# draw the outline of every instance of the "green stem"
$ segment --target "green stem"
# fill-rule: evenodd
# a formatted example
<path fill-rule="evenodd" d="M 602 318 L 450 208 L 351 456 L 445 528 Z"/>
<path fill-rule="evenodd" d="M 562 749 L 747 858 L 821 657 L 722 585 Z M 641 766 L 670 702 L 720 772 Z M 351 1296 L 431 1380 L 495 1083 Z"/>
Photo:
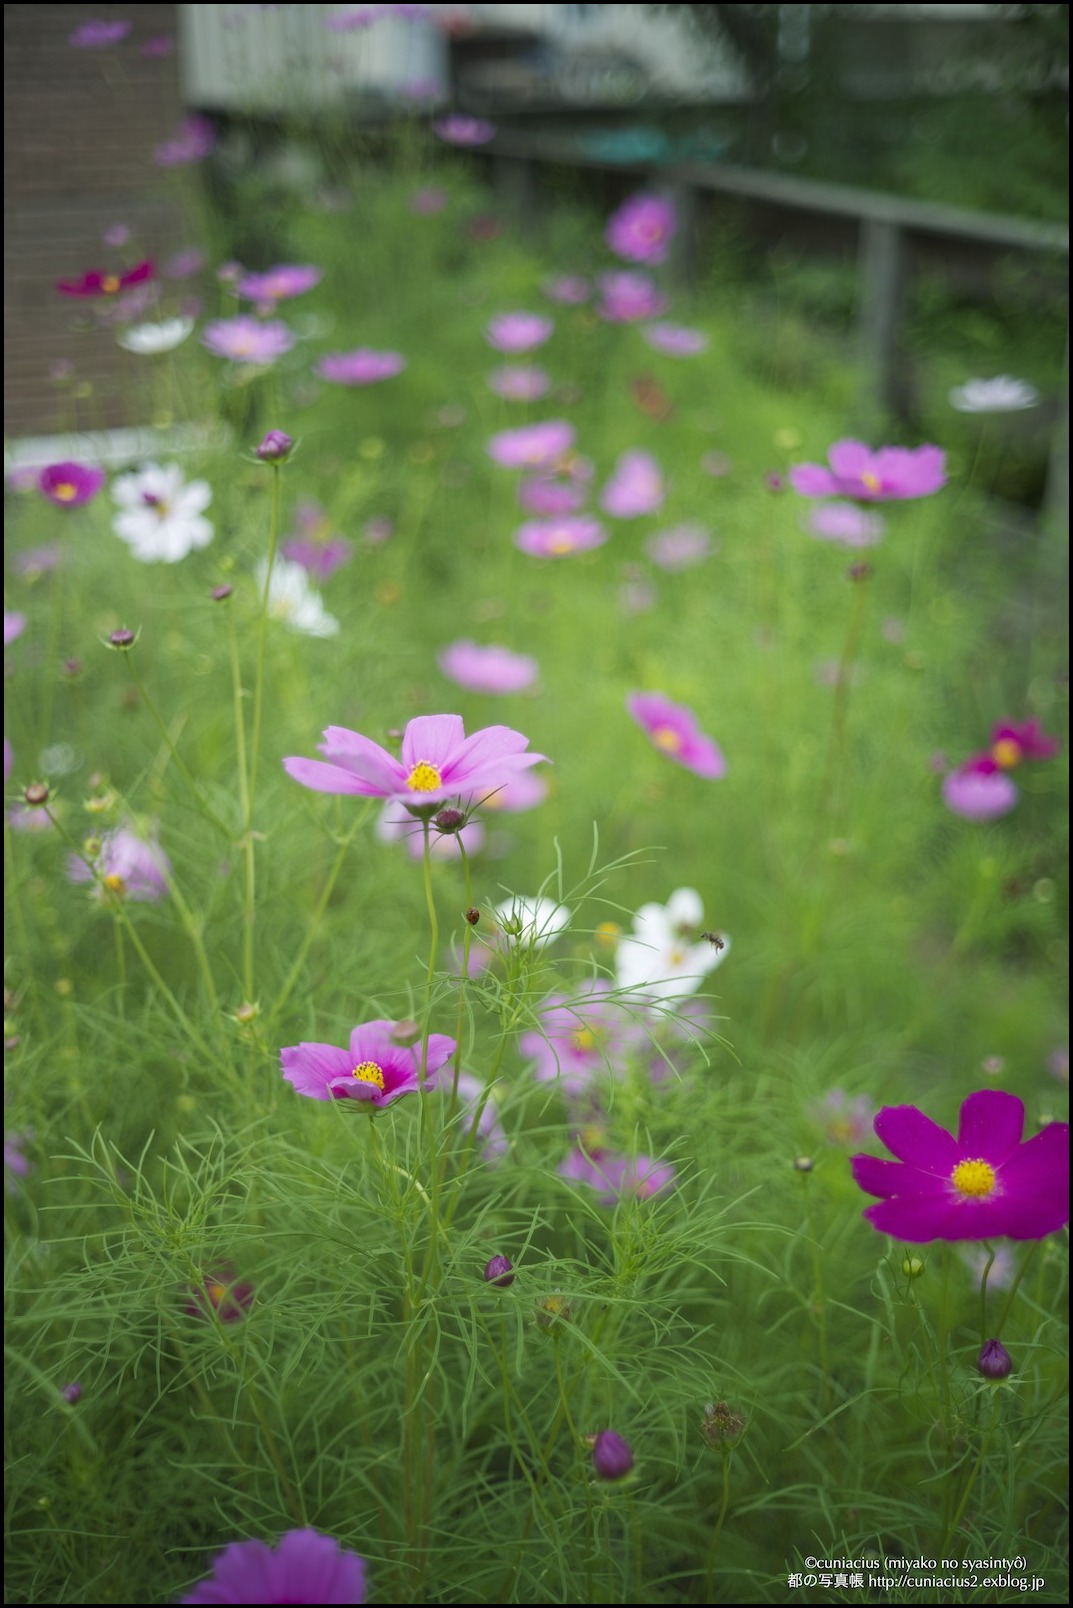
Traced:
<path fill-rule="evenodd" d="M 820 1359 L 824 1385 L 823 1407 L 825 1412 L 831 1407 L 831 1388 L 824 1275 L 822 1258 L 815 1231 L 809 1182 L 811 1174 L 805 1171 L 802 1175 L 805 1203 L 805 1225 L 809 1240 L 813 1272 L 813 1297 L 815 1305 Z"/>
<path fill-rule="evenodd" d="M 998 1421 L 1000 1409 L 1000 1390 L 992 1386 L 992 1406 L 991 1421 L 981 1444 L 976 1461 L 965 1485 L 959 1504 L 946 1528 L 941 1545 L 940 1556 L 948 1556 L 950 1547 L 961 1523 L 977 1479 L 987 1457 Z"/>
<path fill-rule="evenodd" d="M 276 996 L 273 1005 L 270 1020 L 275 1018 L 282 1010 L 296 983 L 325 913 L 346 855 L 355 835 L 368 818 L 367 810 L 358 817 L 339 845 L 337 854 L 330 870 L 320 897 L 309 922 L 301 945 L 283 986 Z"/>
<path fill-rule="evenodd" d="M 730 1498 L 730 1453 L 725 1448 L 722 1453 L 723 1472 L 721 1505 L 706 1556 L 705 1569 L 705 1601 L 710 1604 L 714 1601 L 714 1570 L 718 1547 L 728 1510 Z"/>
<path fill-rule="evenodd" d="M 207 801 L 185 762 L 180 755 L 168 730 L 135 667 L 133 651 L 127 651 L 124 655 L 134 684 L 144 704 L 160 733 L 168 753 L 193 793 L 203 814 L 228 840 L 233 836 L 232 831 Z"/>

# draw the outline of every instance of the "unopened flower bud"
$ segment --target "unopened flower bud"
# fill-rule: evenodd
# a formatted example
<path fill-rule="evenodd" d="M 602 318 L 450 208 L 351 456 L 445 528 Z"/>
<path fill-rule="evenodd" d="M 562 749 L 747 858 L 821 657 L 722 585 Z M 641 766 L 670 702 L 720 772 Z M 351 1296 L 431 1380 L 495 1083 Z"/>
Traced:
<path fill-rule="evenodd" d="M 504 1288 L 508 1287 L 514 1282 L 515 1276 L 512 1262 L 505 1255 L 496 1255 L 489 1260 L 484 1269 L 484 1280 L 495 1287 Z"/>
<path fill-rule="evenodd" d="M 799 1155 L 794 1159 L 793 1166 L 796 1171 L 807 1174 L 813 1170 L 814 1164 L 813 1158 L 806 1155 Z"/>
<path fill-rule="evenodd" d="M 480 921 L 480 911 L 475 907 L 470 906 L 464 913 L 466 922 L 474 927 Z"/>
<path fill-rule="evenodd" d="M 211 600 L 215 602 L 221 602 L 226 600 L 231 597 L 233 590 L 232 585 L 224 583 L 213 588 L 210 593 Z"/>
<path fill-rule="evenodd" d="M 870 578 L 873 573 L 873 567 L 864 561 L 852 563 L 846 571 L 847 577 L 854 582 L 862 582 Z"/>
<path fill-rule="evenodd" d="M 744 1416 L 732 1410 L 726 1401 L 705 1404 L 701 1427 L 702 1436 L 710 1446 L 721 1449 L 731 1447 L 736 1444 L 744 1432 L 745 1422 Z"/>
<path fill-rule="evenodd" d="M 83 666 L 81 660 L 75 657 L 64 659 L 62 667 L 65 674 L 69 677 L 73 679 L 77 677 L 81 674 Z"/>
<path fill-rule="evenodd" d="M 432 823 L 439 832 L 446 834 L 457 834 L 464 825 L 466 818 L 464 812 L 452 807 L 448 807 L 439 810 L 433 818 Z"/>
<path fill-rule="evenodd" d="M 785 489 L 786 482 L 783 476 L 775 471 L 766 475 L 765 480 L 766 489 L 774 493 L 778 493 Z"/>
<path fill-rule="evenodd" d="M 35 782 L 27 785 L 24 791 L 24 799 L 26 804 L 31 807 L 40 807 L 47 803 L 50 795 L 48 783 Z"/>
<path fill-rule="evenodd" d="M 127 628 L 119 628 L 110 633 L 107 644 L 118 651 L 129 651 L 133 646 L 136 640 L 136 634 Z"/>
<path fill-rule="evenodd" d="M 246 1002 L 238 1006 L 234 1013 L 235 1020 L 242 1025 L 247 1025 L 254 1021 L 260 1012 L 257 1003 Z"/>
<path fill-rule="evenodd" d="M 82 1395 L 82 1387 L 80 1383 L 76 1382 L 71 1382 L 62 1387 L 61 1394 L 65 1402 L 69 1405 L 74 1406 L 80 1399 Z"/>
<path fill-rule="evenodd" d="M 1013 1368 L 1013 1363 L 1009 1354 L 998 1339 L 992 1338 L 985 1343 L 977 1360 L 978 1371 L 986 1379 L 996 1381 L 1004 1379 L 1010 1374 Z"/>
<path fill-rule="evenodd" d="M 294 445 L 292 438 L 281 430 L 273 429 L 268 432 L 256 449 L 256 455 L 261 461 L 273 463 L 283 462 L 289 455 Z"/>
<path fill-rule="evenodd" d="M 544 1297 L 538 1302 L 535 1314 L 536 1325 L 547 1332 L 557 1331 L 563 1324 L 570 1322 L 571 1312 L 566 1299 L 561 1295 L 555 1294 Z"/>
<path fill-rule="evenodd" d="M 408 1048 L 417 1043 L 421 1037 L 421 1029 L 418 1023 L 411 1019 L 404 1019 L 395 1023 L 389 1035 L 391 1042 L 400 1047 Z"/>
<path fill-rule="evenodd" d="M 921 1276 L 925 1269 L 924 1263 L 921 1258 L 907 1255 L 902 1259 L 901 1270 L 904 1276 L 912 1280 Z"/>
<path fill-rule="evenodd" d="M 593 1464 L 595 1472 L 601 1479 L 614 1481 L 624 1478 L 634 1467 L 633 1453 L 627 1441 L 613 1430 L 605 1430 L 597 1434 L 593 1443 Z"/>

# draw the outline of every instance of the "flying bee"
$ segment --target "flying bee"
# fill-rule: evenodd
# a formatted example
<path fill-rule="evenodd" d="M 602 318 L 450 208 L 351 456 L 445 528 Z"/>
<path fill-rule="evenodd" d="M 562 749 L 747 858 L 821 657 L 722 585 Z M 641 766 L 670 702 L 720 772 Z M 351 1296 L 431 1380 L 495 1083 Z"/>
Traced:
<path fill-rule="evenodd" d="M 701 933 L 701 937 L 709 942 L 716 951 L 722 951 L 726 946 L 725 941 L 719 934 L 709 931 L 705 931 Z"/>

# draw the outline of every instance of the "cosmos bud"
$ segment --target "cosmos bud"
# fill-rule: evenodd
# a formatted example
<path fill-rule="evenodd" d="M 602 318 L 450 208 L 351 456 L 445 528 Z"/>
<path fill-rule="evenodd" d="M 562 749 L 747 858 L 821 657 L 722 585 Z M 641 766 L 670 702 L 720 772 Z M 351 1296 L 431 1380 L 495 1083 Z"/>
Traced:
<path fill-rule="evenodd" d="M 613 1481 L 624 1478 L 634 1467 L 633 1453 L 627 1441 L 613 1430 L 605 1430 L 597 1434 L 593 1443 L 593 1465 L 598 1478 Z"/>
<path fill-rule="evenodd" d="M 1009 1354 L 998 1339 L 992 1338 L 985 1343 L 977 1360 L 978 1371 L 986 1380 L 997 1381 L 1007 1378 L 1013 1368 L 1013 1363 Z"/>
<path fill-rule="evenodd" d="M 484 1269 L 484 1280 L 495 1287 L 504 1288 L 509 1287 L 514 1281 L 515 1275 L 511 1261 L 505 1255 L 496 1255 L 489 1260 Z"/>

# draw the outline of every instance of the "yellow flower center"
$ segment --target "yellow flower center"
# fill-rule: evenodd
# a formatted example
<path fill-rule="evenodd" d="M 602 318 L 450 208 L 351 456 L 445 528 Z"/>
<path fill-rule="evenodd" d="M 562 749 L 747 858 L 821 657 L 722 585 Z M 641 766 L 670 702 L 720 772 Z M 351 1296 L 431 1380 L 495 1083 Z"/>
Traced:
<path fill-rule="evenodd" d="M 385 1078 L 382 1070 L 376 1062 L 366 1061 L 355 1066 L 352 1070 L 352 1076 L 360 1081 L 373 1085 L 381 1091 L 385 1089 Z"/>
<path fill-rule="evenodd" d="M 879 477 L 871 471 L 866 471 L 861 474 L 861 481 L 868 489 L 874 492 L 879 491 L 881 483 Z"/>
<path fill-rule="evenodd" d="M 120 289 L 120 282 L 119 278 L 113 275 L 107 275 L 102 278 L 101 283 L 101 290 L 107 294 L 114 294 Z"/>
<path fill-rule="evenodd" d="M 74 485 L 65 482 L 54 485 L 53 492 L 57 500 L 66 502 L 74 499 L 77 494 L 77 489 Z"/>
<path fill-rule="evenodd" d="M 961 1161 L 954 1169 L 950 1177 L 958 1193 L 971 1198 L 984 1198 L 992 1194 L 997 1183 L 995 1171 L 989 1163 L 981 1159 Z"/>
<path fill-rule="evenodd" d="M 665 726 L 660 726 L 653 729 L 651 733 L 652 739 L 656 746 L 668 753 L 673 754 L 679 751 L 682 746 L 682 739 L 679 733 L 672 728 Z"/>
<path fill-rule="evenodd" d="M 574 539 L 565 533 L 550 537 L 548 541 L 548 552 L 557 555 L 564 555 L 573 551 L 575 544 Z"/>
<path fill-rule="evenodd" d="M 583 1027 L 574 1033 L 572 1041 L 575 1050 L 582 1053 L 590 1051 L 596 1046 L 597 1036 L 591 1028 Z"/>
<path fill-rule="evenodd" d="M 622 930 L 618 923 L 611 921 L 605 921 L 598 924 L 595 930 L 595 936 L 598 942 L 604 947 L 613 948 L 617 943 L 621 935 Z"/>
<path fill-rule="evenodd" d="M 440 788 L 442 784 L 441 772 L 437 767 L 427 762 L 418 762 L 412 769 L 406 781 L 406 785 L 409 790 L 416 792 L 430 792 Z"/>
<path fill-rule="evenodd" d="M 227 1294 L 227 1285 L 216 1281 L 209 1281 L 205 1287 L 207 1296 L 213 1307 L 218 1309 Z"/>
<path fill-rule="evenodd" d="M 668 953 L 668 961 L 671 966 L 676 967 L 682 966 L 687 958 L 686 951 L 678 947 L 672 947 Z"/>
<path fill-rule="evenodd" d="M 125 892 L 125 883 L 123 878 L 116 873 L 108 873 L 102 878 L 104 887 L 109 891 L 116 894 L 121 895 Z"/>
<path fill-rule="evenodd" d="M 992 746 L 991 757 L 998 766 L 1004 770 L 1016 767 L 1020 762 L 1023 756 L 1022 746 L 1014 738 L 1002 738 Z"/>

